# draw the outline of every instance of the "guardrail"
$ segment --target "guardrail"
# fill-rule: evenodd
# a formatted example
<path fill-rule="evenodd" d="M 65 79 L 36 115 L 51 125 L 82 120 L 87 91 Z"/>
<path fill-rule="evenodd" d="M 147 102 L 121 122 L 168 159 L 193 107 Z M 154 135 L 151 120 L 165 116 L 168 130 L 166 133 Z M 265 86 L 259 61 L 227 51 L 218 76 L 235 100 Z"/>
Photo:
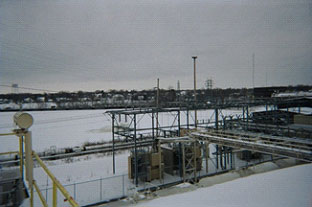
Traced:
<path fill-rule="evenodd" d="M 1 155 L 18 154 L 20 159 L 19 165 L 20 167 L 20 173 L 23 179 L 23 160 L 24 162 L 23 155 L 23 137 L 18 135 L 16 132 L 12 132 L 14 133 L 1 133 L 0 136 L 14 136 L 14 135 L 19 137 L 19 151 L 14 151 L 4 152 L 0 153 L 0 155 Z"/>
<path fill-rule="evenodd" d="M 33 151 L 33 155 L 36 159 L 40 165 L 44 170 L 53 182 L 53 206 L 57 206 L 57 189 L 59 189 L 69 203 L 74 207 L 79 206 L 73 198 L 51 172 L 43 162 L 37 154 Z M 41 194 L 39 188 L 38 190 L 35 184 L 36 191 L 39 193 L 40 200 L 41 200 L 43 205 L 46 205 L 46 202 Z"/>
<path fill-rule="evenodd" d="M 55 207 L 57 206 L 57 189 L 61 192 L 65 198 L 65 201 L 68 201 L 71 206 L 75 207 L 79 206 L 77 203 L 64 187 L 56 178 L 40 158 L 36 152 L 32 150 L 32 141 L 31 132 L 27 129 L 32 125 L 33 119 L 32 121 L 32 116 L 26 113 L 18 113 L 14 115 L 14 120 L 16 124 L 20 127 L 20 129 L 16 129 L 11 133 L 6 133 L 0 134 L 0 136 L 15 136 L 19 137 L 19 151 L 2 152 L 0 155 L 18 154 L 20 159 L 19 166 L 20 164 L 20 176 L 24 181 L 24 166 L 25 168 L 25 178 L 28 182 L 28 188 L 30 191 L 30 206 L 33 207 L 34 205 L 34 187 L 37 192 L 43 206 L 47 207 L 48 205 L 42 194 L 39 189 L 37 184 L 34 178 L 33 173 L 34 166 L 33 165 L 33 159 L 35 158 L 39 164 L 44 170 L 47 175 L 49 176 L 53 183 L 53 197 L 52 206 Z"/>

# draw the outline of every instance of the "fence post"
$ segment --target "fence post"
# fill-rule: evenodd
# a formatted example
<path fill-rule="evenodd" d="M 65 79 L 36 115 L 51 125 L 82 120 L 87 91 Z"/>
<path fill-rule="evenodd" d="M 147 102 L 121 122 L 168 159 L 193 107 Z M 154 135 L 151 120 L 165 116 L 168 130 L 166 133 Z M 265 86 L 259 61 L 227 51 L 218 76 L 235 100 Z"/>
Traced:
<path fill-rule="evenodd" d="M 76 201 L 76 183 L 74 183 L 74 198 Z"/>
<path fill-rule="evenodd" d="M 47 174 L 47 178 L 46 191 L 46 200 L 48 203 L 48 176 Z"/>
<path fill-rule="evenodd" d="M 102 201 L 102 177 L 100 180 L 100 201 Z"/>
<path fill-rule="evenodd" d="M 122 184 L 123 196 L 125 196 L 125 192 L 124 179 L 124 173 L 122 176 Z"/>

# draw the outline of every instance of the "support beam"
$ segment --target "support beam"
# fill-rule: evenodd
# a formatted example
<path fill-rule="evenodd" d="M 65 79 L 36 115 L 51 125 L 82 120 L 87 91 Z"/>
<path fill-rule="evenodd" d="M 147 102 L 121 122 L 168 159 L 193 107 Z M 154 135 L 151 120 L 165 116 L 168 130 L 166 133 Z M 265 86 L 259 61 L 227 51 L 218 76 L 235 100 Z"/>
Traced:
<path fill-rule="evenodd" d="M 182 136 L 181 135 L 181 129 L 180 116 L 180 112 L 179 110 L 177 115 L 178 117 L 178 137 Z"/>
<path fill-rule="evenodd" d="M 155 127 L 154 124 L 154 113 L 152 113 L 152 139 L 154 140 L 155 139 L 154 128 Z"/>
<path fill-rule="evenodd" d="M 219 113 L 218 108 L 215 108 L 215 129 L 218 130 L 218 126 L 219 122 L 218 124 L 219 120 L 218 117 L 219 119 Z"/>
<path fill-rule="evenodd" d="M 219 169 L 219 158 L 218 160 L 219 152 L 219 147 L 220 146 L 216 145 L 216 169 Z"/>
<path fill-rule="evenodd" d="M 187 181 L 186 180 L 186 176 L 185 178 L 186 173 L 185 166 L 186 165 L 185 158 L 185 147 L 183 142 L 182 144 L 182 168 L 183 178 L 183 182 Z"/>
<path fill-rule="evenodd" d="M 157 80 L 157 95 L 156 99 L 157 97 L 156 102 L 156 137 L 160 136 L 159 135 L 159 98 L 160 94 L 159 87 L 159 77 Z"/>
<path fill-rule="evenodd" d="M 115 126 L 114 127 L 115 118 L 115 114 L 112 114 L 112 143 L 113 141 L 112 145 L 112 149 L 113 161 L 113 174 L 115 174 L 115 134 L 114 130 Z"/>
<path fill-rule="evenodd" d="M 220 158 L 220 164 L 221 170 L 224 170 L 223 161 L 223 146 L 221 146 L 223 145 L 219 146 Z"/>
<path fill-rule="evenodd" d="M 194 159 L 194 182 L 197 183 L 197 156 L 196 158 L 197 154 L 197 141 L 196 141 L 193 143 L 194 147 L 194 157 L 193 155 Z"/>
<path fill-rule="evenodd" d="M 161 157 L 162 159 L 161 144 L 161 140 L 159 139 L 158 147 L 159 159 L 159 179 L 162 180 L 162 160 Z"/>
<path fill-rule="evenodd" d="M 205 154 L 206 168 L 206 173 L 208 173 L 208 166 L 209 152 L 209 142 L 206 142 L 205 145 Z"/>
<path fill-rule="evenodd" d="M 189 128 L 189 109 L 188 111 L 187 109 L 186 114 L 187 128 L 188 130 Z"/>
<path fill-rule="evenodd" d="M 23 180 L 24 176 L 24 158 L 23 156 L 24 152 L 23 137 L 24 136 L 19 136 L 19 150 L 20 166 L 20 172 L 22 180 Z"/>
<path fill-rule="evenodd" d="M 195 128 L 197 128 L 197 108 L 196 110 L 197 106 L 197 95 L 196 80 L 196 62 L 197 56 L 194 56 L 192 57 L 194 61 L 194 99 L 195 115 L 194 113 L 195 117 L 193 118 L 195 118 L 194 122 L 195 124 Z"/>
<path fill-rule="evenodd" d="M 134 119 L 133 117 L 134 125 L 134 134 L 135 150 L 135 185 L 138 186 L 138 162 L 137 147 L 137 142 L 136 137 L 137 139 L 136 130 L 136 114 L 134 114 Z"/>

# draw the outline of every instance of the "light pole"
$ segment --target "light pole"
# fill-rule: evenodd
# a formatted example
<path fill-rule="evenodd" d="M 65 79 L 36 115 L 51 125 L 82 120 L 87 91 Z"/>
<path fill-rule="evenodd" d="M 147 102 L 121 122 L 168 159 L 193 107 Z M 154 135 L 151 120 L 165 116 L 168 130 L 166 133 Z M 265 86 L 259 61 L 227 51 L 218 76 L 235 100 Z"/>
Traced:
<path fill-rule="evenodd" d="M 194 67 L 194 98 L 195 112 L 194 110 L 195 114 L 195 128 L 197 128 L 197 111 L 196 109 L 197 105 L 197 101 L 196 86 L 196 62 L 197 56 L 193 56 L 192 59 L 193 57 Z"/>

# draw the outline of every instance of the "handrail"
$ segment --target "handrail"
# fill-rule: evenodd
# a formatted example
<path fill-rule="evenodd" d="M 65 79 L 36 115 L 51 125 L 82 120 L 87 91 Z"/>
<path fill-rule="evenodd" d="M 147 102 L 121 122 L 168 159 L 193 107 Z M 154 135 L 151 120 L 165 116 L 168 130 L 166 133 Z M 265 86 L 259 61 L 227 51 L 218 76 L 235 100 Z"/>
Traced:
<path fill-rule="evenodd" d="M 37 192 L 42 203 L 44 207 L 48 207 L 48 205 L 41 192 L 35 180 L 33 182 L 34 188 L 35 186 L 36 192 Z"/>
<path fill-rule="evenodd" d="M 74 207 L 78 207 L 79 206 L 76 202 L 70 195 L 60 182 L 57 179 L 50 171 L 44 163 L 40 158 L 37 153 L 33 151 L 33 155 L 36 159 L 40 165 L 49 176 L 53 182 L 53 183 L 61 192 L 70 204 Z M 55 196 L 57 195 L 53 195 L 53 197 Z"/>
<path fill-rule="evenodd" d="M 10 151 L 8 152 L 1 152 L 0 155 L 14 154 L 19 154 L 19 152 L 17 151 Z"/>
<path fill-rule="evenodd" d="M 16 133 L 1 133 L 0 136 L 7 136 L 16 135 Z"/>

